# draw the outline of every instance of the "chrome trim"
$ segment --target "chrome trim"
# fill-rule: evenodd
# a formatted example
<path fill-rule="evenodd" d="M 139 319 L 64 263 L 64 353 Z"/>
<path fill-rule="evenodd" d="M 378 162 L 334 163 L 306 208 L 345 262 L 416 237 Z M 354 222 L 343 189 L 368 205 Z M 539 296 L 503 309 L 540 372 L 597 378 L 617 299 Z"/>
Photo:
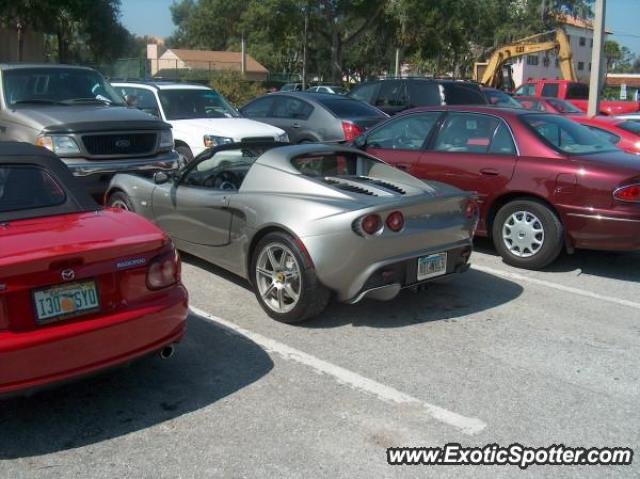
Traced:
<path fill-rule="evenodd" d="M 73 159 L 63 159 L 67 166 L 75 177 L 84 177 L 97 174 L 111 174 L 127 172 L 167 170 L 173 170 L 178 168 L 179 164 L 179 158 L 177 154 L 173 152 L 159 157 L 143 159 L 133 159 L 98 161 L 89 161 L 81 163 L 72 163 Z"/>
<path fill-rule="evenodd" d="M 567 216 L 570 216 L 590 219 L 601 220 L 612 221 L 627 222 L 640 223 L 640 219 L 634 219 L 620 218 L 598 215 L 593 215 L 573 213 L 567 213 Z"/>

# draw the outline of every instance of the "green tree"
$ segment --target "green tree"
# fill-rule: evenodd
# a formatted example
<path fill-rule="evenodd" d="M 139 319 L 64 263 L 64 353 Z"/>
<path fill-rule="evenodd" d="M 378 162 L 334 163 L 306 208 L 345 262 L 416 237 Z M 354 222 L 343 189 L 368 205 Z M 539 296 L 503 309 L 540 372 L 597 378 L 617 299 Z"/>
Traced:
<path fill-rule="evenodd" d="M 606 40 L 604 48 L 604 53 L 606 61 L 606 68 L 607 72 L 618 73 L 630 73 L 634 71 L 635 55 L 626 47 L 613 40 Z"/>

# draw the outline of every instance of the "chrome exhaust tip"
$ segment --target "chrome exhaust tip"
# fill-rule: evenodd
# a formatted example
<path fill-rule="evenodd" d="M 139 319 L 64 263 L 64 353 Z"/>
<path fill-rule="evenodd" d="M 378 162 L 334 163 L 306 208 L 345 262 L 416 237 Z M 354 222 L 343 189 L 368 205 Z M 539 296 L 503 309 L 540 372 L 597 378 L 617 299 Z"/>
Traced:
<path fill-rule="evenodd" d="M 164 360 L 171 358 L 174 355 L 175 351 L 175 345 L 171 344 L 162 348 L 159 353 L 160 358 Z"/>

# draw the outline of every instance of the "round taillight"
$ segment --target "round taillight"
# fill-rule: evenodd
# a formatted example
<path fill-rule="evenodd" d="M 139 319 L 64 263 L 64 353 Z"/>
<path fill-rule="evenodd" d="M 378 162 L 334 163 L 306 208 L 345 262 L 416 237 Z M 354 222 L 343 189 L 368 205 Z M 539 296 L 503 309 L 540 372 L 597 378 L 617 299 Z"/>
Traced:
<path fill-rule="evenodd" d="M 468 219 L 473 219 L 478 213 L 478 207 L 477 203 L 473 200 L 468 200 L 465 206 L 465 217 Z"/>
<path fill-rule="evenodd" d="M 398 211 L 394 211 L 388 215 L 386 220 L 386 224 L 389 229 L 394 232 L 399 232 L 404 227 L 405 221 L 402 212 Z"/>
<path fill-rule="evenodd" d="M 362 231 L 369 235 L 375 234 L 380 230 L 382 221 L 379 215 L 375 214 L 371 214 L 366 216 L 362 219 L 361 224 Z"/>

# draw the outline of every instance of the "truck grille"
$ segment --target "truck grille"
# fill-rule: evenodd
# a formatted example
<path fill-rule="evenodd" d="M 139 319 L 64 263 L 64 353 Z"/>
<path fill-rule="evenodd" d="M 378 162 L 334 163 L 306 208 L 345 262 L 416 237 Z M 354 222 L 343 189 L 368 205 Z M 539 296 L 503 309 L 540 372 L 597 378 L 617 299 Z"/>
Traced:
<path fill-rule="evenodd" d="M 140 155 L 149 154 L 154 151 L 156 145 L 157 133 L 139 133 L 131 134 L 123 133 L 121 134 L 87 135 L 82 137 L 83 142 L 86 149 L 89 154 L 98 156 L 103 155 Z"/>

